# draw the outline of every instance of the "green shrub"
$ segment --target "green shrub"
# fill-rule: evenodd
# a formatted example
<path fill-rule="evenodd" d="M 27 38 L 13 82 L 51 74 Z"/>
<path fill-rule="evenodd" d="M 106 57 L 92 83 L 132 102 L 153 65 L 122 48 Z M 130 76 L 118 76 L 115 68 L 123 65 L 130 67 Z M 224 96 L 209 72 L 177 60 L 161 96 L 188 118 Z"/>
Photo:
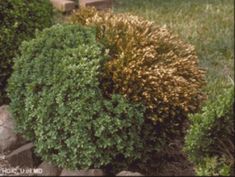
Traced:
<path fill-rule="evenodd" d="M 229 88 L 224 88 L 223 94 L 219 95 L 216 100 L 208 101 L 200 113 L 195 114 L 190 117 L 192 124 L 187 133 L 185 140 L 185 150 L 188 155 L 190 160 L 196 165 L 196 170 L 198 174 L 209 173 L 206 175 L 212 175 L 216 174 L 221 175 L 225 174 L 226 170 L 229 165 L 230 169 L 234 164 L 234 121 L 233 117 L 234 97 L 234 88 L 233 87 Z M 214 163 L 210 165 L 207 165 L 213 161 Z"/>
<path fill-rule="evenodd" d="M 223 159 L 219 159 L 216 157 L 212 157 L 210 158 L 204 158 L 197 166 L 195 170 L 198 177 L 199 176 L 230 176 L 231 172 L 231 166 L 226 164 L 226 160 L 222 158 Z"/>
<path fill-rule="evenodd" d="M 7 84 L 7 80 L 9 77 L 12 71 L 13 58 L 14 58 L 18 51 L 18 48 L 22 41 L 30 38 L 34 36 L 34 33 L 36 29 L 40 30 L 51 25 L 52 21 L 52 8 L 50 2 L 47 0 L 32 0 L 28 1 L 22 0 L 1 0 L 0 3 L 0 104 L 8 102 L 7 101 L 6 93 L 5 89 Z"/>
<path fill-rule="evenodd" d="M 132 104 L 125 100 L 123 96 L 113 94 L 111 98 L 105 98 L 102 94 L 99 81 L 101 66 L 107 58 L 103 52 L 102 46 L 96 42 L 96 37 L 95 30 L 77 25 L 56 25 L 37 34 L 35 39 L 23 43 L 21 50 L 21 55 L 17 57 L 12 75 L 9 80 L 9 84 L 8 93 L 11 100 L 10 107 L 14 118 L 15 118 L 18 131 L 27 138 L 34 141 L 37 153 L 45 160 L 62 167 L 74 169 L 77 168 L 98 168 L 117 163 L 120 161 L 127 164 L 137 159 L 141 158 L 142 153 L 145 149 L 145 143 L 141 136 L 144 123 L 144 114 L 145 109 L 142 105 Z M 153 141 L 153 137 L 147 141 Z"/>
<path fill-rule="evenodd" d="M 143 102 L 148 111 L 146 117 L 156 122 L 166 122 L 177 117 L 185 117 L 188 113 L 192 113 L 197 111 L 205 97 L 202 91 L 202 87 L 205 83 L 205 72 L 198 65 L 198 59 L 193 46 L 185 43 L 180 39 L 172 34 L 166 28 L 161 28 L 150 22 L 139 17 L 128 14 L 116 14 L 109 12 L 97 11 L 93 8 L 86 8 L 78 10 L 70 17 L 70 22 L 74 24 L 77 23 L 89 26 L 95 26 L 97 30 L 97 38 L 107 49 L 111 58 L 105 65 L 103 69 L 102 85 L 104 93 L 108 96 L 117 93 L 123 95 L 129 100 L 136 102 Z"/>

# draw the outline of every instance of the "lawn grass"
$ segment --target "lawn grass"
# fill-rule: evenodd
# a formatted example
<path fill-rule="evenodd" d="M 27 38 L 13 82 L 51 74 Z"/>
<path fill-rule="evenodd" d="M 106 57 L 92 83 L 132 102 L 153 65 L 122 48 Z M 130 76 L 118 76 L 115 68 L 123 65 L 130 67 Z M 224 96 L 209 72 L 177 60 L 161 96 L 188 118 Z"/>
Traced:
<path fill-rule="evenodd" d="M 231 79 L 234 80 L 234 0 L 115 0 L 114 11 L 117 12 L 129 12 L 136 15 L 142 16 L 147 19 L 153 21 L 157 24 L 162 26 L 164 25 L 168 27 L 174 34 L 178 35 L 186 41 L 195 46 L 200 62 L 200 66 L 207 70 L 207 79 L 208 83 L 205 89 L 208 95 L 209 99 L 214 99 L 221 89 L 219 88 L 226 86 L 227 84 L 231 84 Z"/>

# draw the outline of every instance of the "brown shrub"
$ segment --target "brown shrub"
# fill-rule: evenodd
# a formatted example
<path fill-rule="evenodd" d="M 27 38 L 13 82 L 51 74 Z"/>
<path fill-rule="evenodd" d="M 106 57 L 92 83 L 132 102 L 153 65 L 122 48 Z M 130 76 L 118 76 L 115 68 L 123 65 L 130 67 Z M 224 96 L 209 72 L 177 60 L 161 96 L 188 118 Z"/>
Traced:
<path fill-rule="evenodd" d="M 70 23 L 78 23 L 89 26 L 95 26 L 97 33 L 97 39 L 105 45 L 109 52 L 110 58 L 104 65 L 104 71 L 101 80 L 102 85 L 105 95 L 109 96 L 113 93 L 119 93 L 123 95 L 127 98 L 135 102 L 141 102 L 145 104 L 148 110 L 146 116 L 154 121 L 154 122 L 177 116 L 183 116 L 189 113 L 195 112 L 199 107 L 205 96 L 202 91 L 202 87 L 205 83 L 205 71 L 199 68 L 197 55 L 193 46 L 184 42 L 179 38 L 169 32 L 166 28 L 157 26 L 153 23 L 136 16 L 127 13 L 119 14 L 115 14 L 111 12 L 107 12 L 97 11 L 93 8 L 85 8 L 78 11 L 74 12 L 70 19 Z"/>

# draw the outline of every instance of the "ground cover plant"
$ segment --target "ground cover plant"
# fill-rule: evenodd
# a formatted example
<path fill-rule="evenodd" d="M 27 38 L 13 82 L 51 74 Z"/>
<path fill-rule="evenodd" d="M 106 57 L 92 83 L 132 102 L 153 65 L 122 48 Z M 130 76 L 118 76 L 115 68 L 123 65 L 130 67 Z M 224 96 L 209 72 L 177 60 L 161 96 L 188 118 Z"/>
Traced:
<path fill-rule="evenodd" d="M 185 150 L 189 155 L 190 160 L 195 163 L 196 167 L 196 173 L 200 176 L 204 175 L 209 176 L 221 175 L 225 176 L 229 176 L 232 172 L 234 164 L 234 123 L 234 90 L 233 85 L 223 90 L 223 94 L 219 95 L 216 100 L 210 101 L 203 107 L 202 111 L 189 117 L 192 122 L 185 139 Z"/>

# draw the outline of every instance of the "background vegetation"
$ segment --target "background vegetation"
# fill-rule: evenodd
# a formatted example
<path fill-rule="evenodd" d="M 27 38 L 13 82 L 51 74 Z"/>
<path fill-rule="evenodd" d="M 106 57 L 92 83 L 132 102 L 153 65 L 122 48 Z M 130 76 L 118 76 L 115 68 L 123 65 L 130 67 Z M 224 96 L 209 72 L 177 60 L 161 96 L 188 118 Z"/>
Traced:
<path fill-rule="evenodd" d="M 22 0 L 5 0 L 0 2 L 0 105 L 9 102 L 9 100 L 6 95 L 7 80 L 11 74 L 13 62 L 13 58 L 17 55 L 19 51 L 18 49 L 22 42 L 22 41 L 27 40 L 33 37 L 36 30 L 41 30 L 46 27 L 52 25 L 53 10 L 51 3 L 47 0 L 29 1 L 29 2 Z"/>

